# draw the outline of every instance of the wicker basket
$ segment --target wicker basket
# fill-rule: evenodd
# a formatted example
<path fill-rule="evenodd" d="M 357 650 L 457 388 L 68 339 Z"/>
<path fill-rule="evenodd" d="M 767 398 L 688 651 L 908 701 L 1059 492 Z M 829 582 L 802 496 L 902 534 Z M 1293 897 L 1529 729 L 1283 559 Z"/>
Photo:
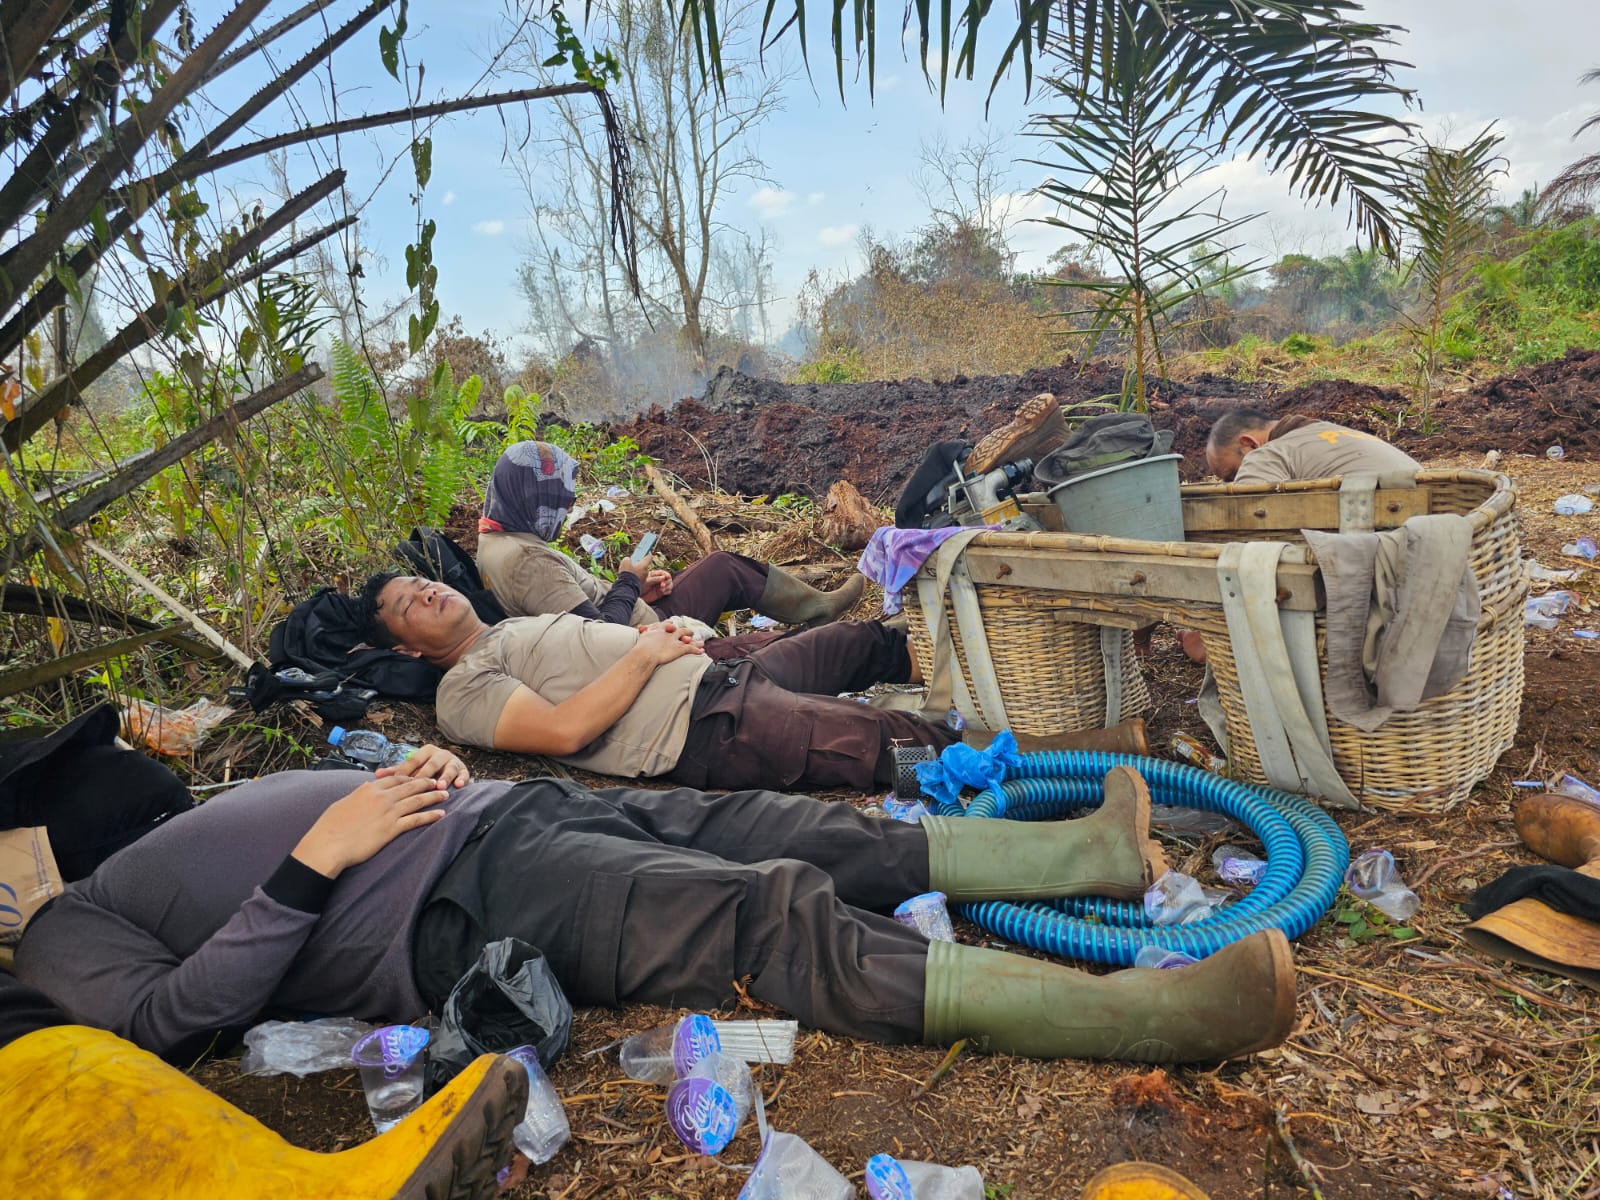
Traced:
<path fill-rule="evenodd" d="M 1043 736 L 1107 727 L 1107 719 L 1106 677 L 1099 626 L 1088 622 L 1064 600 L 1064 595 L 1032 589 L 978 588 L 980 610 L 998 686 L 1013 732 Z M 1152 700 L 1134 653 L 1131 629 L 1122 633 L 1123 688 L 1120 721 L 1137 717 L 1149 709 Z M 934 662 L 932 639 L 913 587 L 901 595 L 909 618 L 909 635 L 920 663 Z M 974 686 L 965 646 L 958 632 L 952 607 L 947 598 L 946 609 L 957 661 L 970 693 Z"/>
<path fill-rule="evenodd" d="M 1304 547 L 1301 527 L 1338 529 L 1338 480 L 1319 480 L 1276 485 L 1193 485 L 1184 487 L 1186 543 L 1156 543 L 1061 533 L 983 534 L 967 549 L 996 673 L 1015 730 L 1031 733 L 1074 731 L 1103 723 L 1105 689 L 1097 621 L 1125 627 L 1159 619 L 1197 630 L 1205 642 L 1228 728 L 1231 773 L 1239 779 L 1266 782 L 1245 706 L 1220 599 L 1204 596 L 1203 582 L 1213 574 L 1222 543 L 1247 540 L 1285 541 Z M 1367 733 L 1328 717 L 1333 764 L 1354 795 L 1370 806 L 1397 811 L 1441 812 L 1462 801 L 1514 740 L 1523 684 L 1522 604 L 1526 594 L 1511 484 L 1505 476 L 1479 471 L 1419 472 L 1415 491 L 1377 493 L 1376 526 L 1393 528 L 1420 511 L 1467 516 L 1473 530 L 1470 562 L 1479 585 L 1482 610 L 1468 673 L 1456 688 L 1390 720 Z M 1149 695 L 1131 654 L 1126 655 L 1123 716 L 1135 715 L 1149 704 Z M 919 656 L 932 649 L 912 587 L 904 595 Z M 1302 607 L 1321 589 L 1309 548 L 1301 553 Z M 1324 625 L 1318 599 L 1318 654 L 1326 663 Z M 959 660 L 970 681 L 963 648 L 952 624 Z M 1052 559 L 1057 564 L 1049 583 L 1039 583 Z"/>

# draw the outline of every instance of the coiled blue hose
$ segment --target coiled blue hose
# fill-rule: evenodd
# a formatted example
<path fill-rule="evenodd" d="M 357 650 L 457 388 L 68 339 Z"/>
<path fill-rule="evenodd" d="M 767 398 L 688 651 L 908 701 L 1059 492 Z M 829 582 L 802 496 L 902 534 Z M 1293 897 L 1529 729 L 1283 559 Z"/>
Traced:
<path fill-rule="evenodd" d="M 1050 819 L 1104 802 L 1103 777 L 1115 766 L 1131 766 L 1144 777 L 1156 803 L 1220 813 L 1242 822 L 1264 843 L 1268 865 L 1264 877 L 1244 898 L 1192 923 L 1153 928 L 1140 905 L 1097 898 L 1044 902 L 993 901 L 958 905 L 958 912 L 1007 940 L 1064 957 L 1114 964 L 1131 964 L 1142 946 L 1156 945 L 1201 959 L 1256 931 L 1279 927 L 1291 940 L 1310 928 L 1331 907 L 1349 863 L 1349 843 L 1328 814 L 1304 798 L 1276 789 L 1238 783 L 1194 768 L 1155 758 L 1105 752 L 1073 751 L 1024 753 L 1015 777 L 979 794 L 964 811 L 958 804 L 936 804 L 939 815 L 1030 820 Z"/>

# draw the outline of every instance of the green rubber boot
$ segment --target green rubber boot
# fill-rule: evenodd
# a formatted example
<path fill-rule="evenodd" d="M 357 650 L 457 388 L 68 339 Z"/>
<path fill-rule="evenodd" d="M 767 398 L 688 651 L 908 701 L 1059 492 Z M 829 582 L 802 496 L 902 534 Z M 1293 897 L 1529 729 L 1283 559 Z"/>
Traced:
<path fill-rule="evenodd" d="M 924 817 L 921 823 L 928 837 L 930 886 L 952 900 L 1031 899 L 1095 895 L 1135 901 L 1167 867 L 1159 847 L 1149 836 L 1151 797 L 1144 779 L 1130 767 L 1116 767 L 1106 775 L 1104 803 L 1089 816 L 1059 821 L 1031 822 L 991 819 Z"/>
<path fill-rule="evenodd" d="M 967 1037 L 981 1050 L 1042 1058 L 1082 1058 L 1158 1064 L 1217 1062 L 1277 1045 L 1287 1037 L 1295 1021 L 1295 983 L 1291 950 L 1281 930 L 1257 932 L 1195 964 L 1177 969 L 1128 969 L 1102 976 L 1004 952 L 939 941 L 930 942 L 925 978 L 924 1041 L 946 1045 Z"/>
<path fill-rule="evenodd" d="M 828 592 L 815 588 L 776 566 L 770 566 L 761 596 L 754 606 L 755 611 L 784 623 L 811 627 L 836 621 L 856 606 L 864 591 L 865 577 L 857 573 L 838 589 Z"/>

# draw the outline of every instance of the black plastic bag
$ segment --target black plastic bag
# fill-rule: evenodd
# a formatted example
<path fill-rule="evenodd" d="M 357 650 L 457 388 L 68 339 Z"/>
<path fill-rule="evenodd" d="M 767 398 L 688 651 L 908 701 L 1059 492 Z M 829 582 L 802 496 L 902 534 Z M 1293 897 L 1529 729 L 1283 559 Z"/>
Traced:
<path fill-rule="evenodd" d="M 476 962 L 452 988 L 429 1046 L 427 1089 L 431 1095 L 483 1053 L 501 1053 L 523 1045 L 533 1045 L 544 1068 L 551 1068 L 567 1047 L 574 1013 L 541 951 L 514 937 L 487 944 Z"/>

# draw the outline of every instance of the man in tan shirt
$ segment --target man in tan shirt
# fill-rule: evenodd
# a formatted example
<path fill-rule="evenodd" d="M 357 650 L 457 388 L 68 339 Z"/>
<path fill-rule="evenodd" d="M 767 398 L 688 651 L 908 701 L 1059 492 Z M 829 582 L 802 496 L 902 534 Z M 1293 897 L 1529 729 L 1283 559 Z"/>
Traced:
<path fill-rule="evenodd" d="M 1239 408 L 1222 415 L 1211 429 L 1206 446 L 1207 469 L 1221 480 L 1242 483 L 1269 483 L 1334 477 L 1359 472 L 1411 472 L 1422 468 L 1415 459 L 1371 434 L 1299 415 L 1277 418 L 1255 408 Z"/>
<path fill-rule="evenodd" d="M 634 627 L 586 620 L 571 613 L 511 619 L 491 627 L 480 620 L 465 597 L 446 585 L 415 577 L 379 573 L 367 581 L 360 598 L 370 615 L 367 640 L 415 654 L 447 670 L 435 702 L 440 729 L 452 740 L 515 752 L 544 755 L 596 772 L 627 777 L 665 775 L 687 786 L 717 788 L 847 787 L 867 792 L 894 780 L 893 745 L 945 746 L 957 740 L 956 733 L 916 717 L 838 697 L 883 682 L 912 682 L 914 671 L 904 632 L 875 622 L 841 622 L 787 635 L 697 641 L 668 621 Z"/>

